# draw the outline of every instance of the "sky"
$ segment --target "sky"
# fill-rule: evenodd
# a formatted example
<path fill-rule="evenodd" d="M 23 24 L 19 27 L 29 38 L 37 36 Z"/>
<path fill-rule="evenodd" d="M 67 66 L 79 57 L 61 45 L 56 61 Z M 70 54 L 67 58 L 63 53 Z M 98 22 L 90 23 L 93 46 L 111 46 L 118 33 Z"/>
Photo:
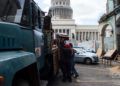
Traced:
<path fill-rule="evenodd" d="M 106 12 L 106 4 L 107 0 L 71 0 L 71 6 L 73 10 L 73 19 L 75 19 L 76 24 L 83 25 L 98 25 L 98 21 L 102 15 Z M 49 8 L 51 5 L 51 0 L 34 0 L 40 7 L 43 11 L 48 12 Z"/>

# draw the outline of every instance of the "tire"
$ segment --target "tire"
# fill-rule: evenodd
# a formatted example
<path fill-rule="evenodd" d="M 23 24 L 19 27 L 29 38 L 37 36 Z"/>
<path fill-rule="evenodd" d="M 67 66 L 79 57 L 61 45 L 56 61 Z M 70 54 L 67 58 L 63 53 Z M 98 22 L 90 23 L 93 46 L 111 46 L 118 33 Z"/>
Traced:
<path fill-rule="evenodd" d="M 84 63 L 88 65 L 91 64 L 92 64 L 92 60 L 90 58 L 86 58 L 84 62 Z"/>
<path fill-rule="evenodd" d="M 17 81 L 16 79 L 15 85 L 12 86 L 30 86 L 30 84 L 27 80 L 19 79 Z"/>

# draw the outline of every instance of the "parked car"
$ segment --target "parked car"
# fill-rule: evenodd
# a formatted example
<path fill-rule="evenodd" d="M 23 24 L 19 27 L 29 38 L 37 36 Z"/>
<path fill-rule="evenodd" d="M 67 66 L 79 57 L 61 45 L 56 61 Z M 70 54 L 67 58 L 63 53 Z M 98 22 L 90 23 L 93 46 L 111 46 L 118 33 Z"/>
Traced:
<path fill-rule="evenodd" d="M 85 50 L 78 47 L 74 47 L 74 48 L 76 51 L 74 60 L 75 62 L 79 62 L 87 64 L 98 63 L 99 62 L 98 55 L 97 57 L 96 53 L 88 52 Z"/>
<path fill-rule="evenodd" d="M 88 52 L 96 53 L 94 49 L 87 48 L 89 49 L 84 49 Z"/>

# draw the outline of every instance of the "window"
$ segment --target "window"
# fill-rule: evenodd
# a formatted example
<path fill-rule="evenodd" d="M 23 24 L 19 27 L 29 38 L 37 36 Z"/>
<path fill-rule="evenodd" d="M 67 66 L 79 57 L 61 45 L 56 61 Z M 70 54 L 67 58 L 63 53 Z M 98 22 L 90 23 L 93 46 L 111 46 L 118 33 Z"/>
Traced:
<path fill-rule="evenodd" d="M 16 22 L 14 21 L 15 19 L 16 13 L 19 8 L 16 2 L 12 0 L 13 1 L 6 0 L 8 1 L 4 0 L 6 1 L 2 0 L 0 2 L 1 9 L 0 7 L 0 20 L 7 22 Z"/>
<path fill-rule="evenodd" d="M 28 26 L 29 26 L 30 22 L 30 18 L 29 15 L 30 17 L 29 13 L 30 15 L 29 10 L 30 10 L 29 7 L 30 9 L 28 1 L 29 0 L 25 0 L 25 3 L 23 12 L 21 21 L 21 25 Z"/>

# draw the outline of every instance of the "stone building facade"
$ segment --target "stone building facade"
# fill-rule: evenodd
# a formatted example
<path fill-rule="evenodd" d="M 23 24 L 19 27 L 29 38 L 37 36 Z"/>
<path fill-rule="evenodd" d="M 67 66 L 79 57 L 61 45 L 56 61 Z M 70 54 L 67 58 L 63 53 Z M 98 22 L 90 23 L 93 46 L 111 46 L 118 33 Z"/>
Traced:
<path fill-rule="evenodd" d="M 101 43 L 100 48 L 104 51 L 102 52 L 107 51 L 111 49 L 118 49 L 116 50 L 120 51 L 120 0 L 107 0 L 107 5 L 106 3 L 107 8 L 106 6 L 107 10 L 106 13 L 103 15 L 99 21 L 100 25 L 99 24 L 99 29 L 101 42 L 100 45 Z"/>
<path fill-rule="evenodd" d="M 99 40 L 99 36 L 98 27 L 97 25 L 77 25 L 76 28 L 76 40 L 79 41 L 79 40 L 82 41 L 86 41 L 95 40 Z"/>
<path fill-rule="evenodd" d="M 51 0 L 51 6 L 49 10 L 49 12 L 52 16 L 52 19 L 53 29 L 55 33 L 64 33 L 68 35 L 69 35 L 70 39 L 70 41 L 75 42 L 73 43 L 77 43 L 90 40 L 99 40 L 99 36 L 98 27 L 97 25 L 79 25 L 75 24 L 75 20 L 73 18 L 73 11 L 70 5 L 70 0 Z"/>

